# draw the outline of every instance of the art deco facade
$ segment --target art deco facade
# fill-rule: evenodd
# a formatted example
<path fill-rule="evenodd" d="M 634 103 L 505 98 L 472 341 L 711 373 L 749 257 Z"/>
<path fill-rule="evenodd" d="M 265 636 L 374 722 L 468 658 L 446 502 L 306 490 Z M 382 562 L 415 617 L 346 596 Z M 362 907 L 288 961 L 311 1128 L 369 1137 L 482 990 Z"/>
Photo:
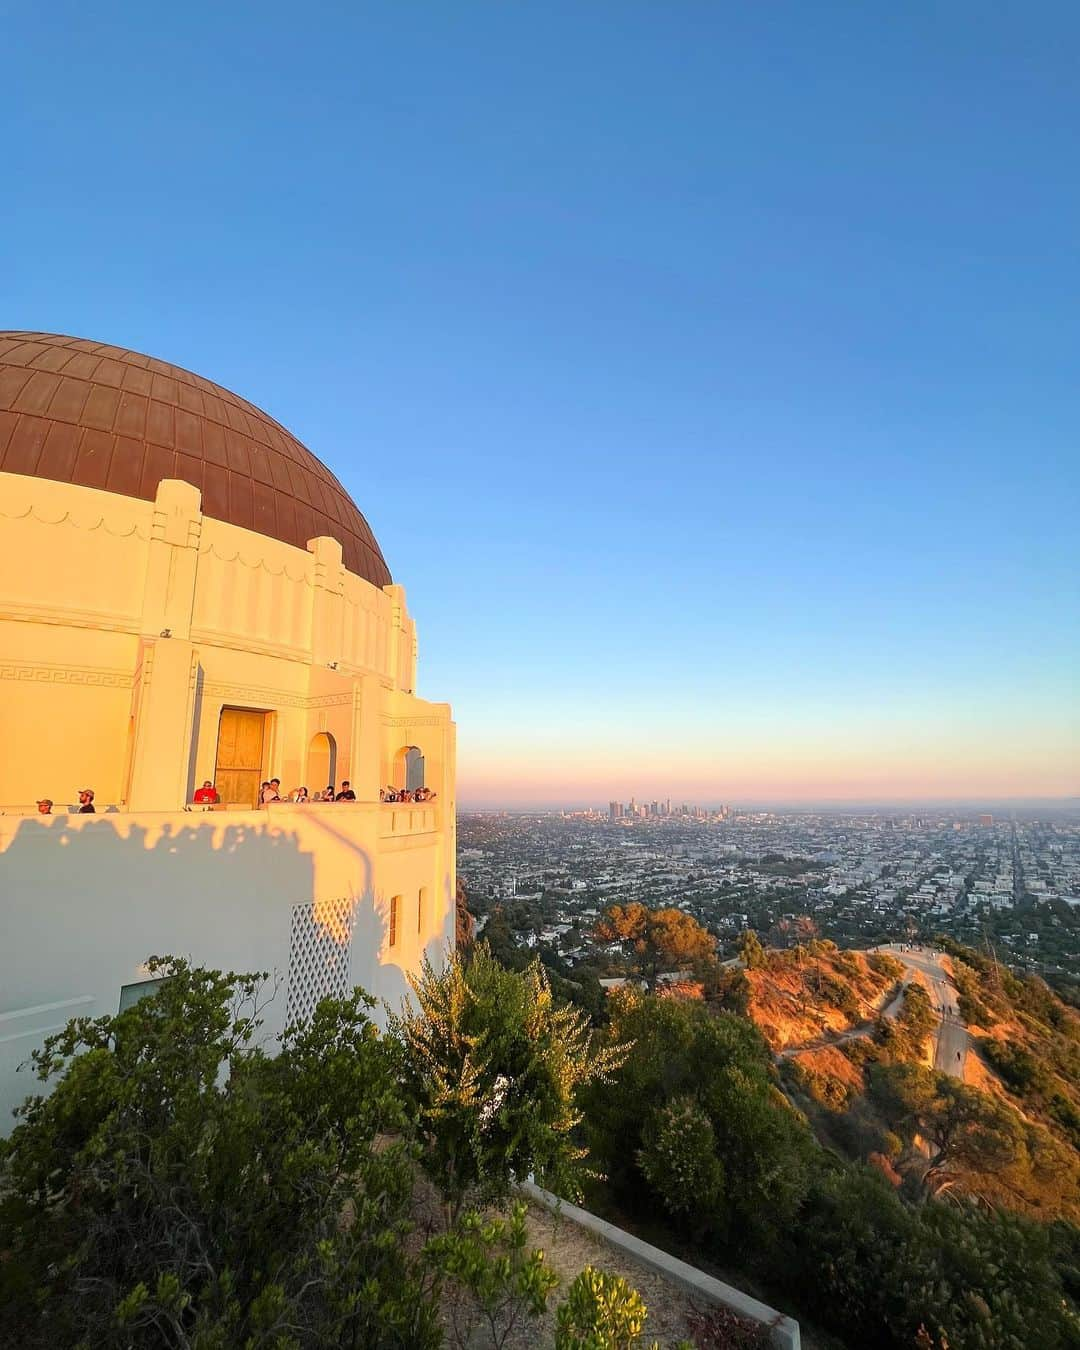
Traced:
<path fill-rule="evenodd" d="M 283 427 L 228 391 L 167 363 L 102 344 L 44 334 L 0 333 L 0 932 L 0 1112 L 34 1086 L 10 1072 L 48 1030 L 75 1015 L 102 1015 L 138 993 L 146 956 L 168 952 L 225 968 L 274 971 L 280 989 L 266 1017 L 269 1035 L 324 994 L 360 984 L 394 1003 L 424 951 L 439 957 L 454 934 L 454 730 L 448 707 L 415 696 L 416 639 L 402 587 L 395 585 L 367 522 L 331 473 Z M 314 793 L 349 779 L 356 803 L 257 806 L 260 783 L 272 777 Z M 422 782 L 436 795 L 425 803 L 381 803 L 380 788 Z M 195 790 L 206 779 L 216 782 L 223 803 L 211 812 L 192 807 Z M 73 814 L 84 787 L 94 788 L 97 815 Z M 35 813 L 40 797 L 54 800 L 52 817 Z"/>

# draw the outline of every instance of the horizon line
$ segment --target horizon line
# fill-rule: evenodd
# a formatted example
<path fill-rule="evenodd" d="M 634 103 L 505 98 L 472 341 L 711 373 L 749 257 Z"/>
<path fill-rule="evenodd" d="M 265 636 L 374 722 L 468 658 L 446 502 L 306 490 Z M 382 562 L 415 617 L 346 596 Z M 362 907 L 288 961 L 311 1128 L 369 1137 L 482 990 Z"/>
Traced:
<path fill-rule="evenodd" d="M 861 807 L 886 808 L 924 806 L 929 807 L 999 807 L 1039 805 L 1080 806 L 1080 795 L 1033 796 L 985 797 L 958 796 L 948 797 L 843 798 L 750 798 L 742 801 L 711 799 L 680 799 L 677 804 L 715 810 L 723 806 L 739 810 L 774 809 L 780 807 L 795 809 L 812 809 L 816 807 Z M 457 809 L 507 811 L 587 809 L 606 811 L 610 800 L 620 800 L 625 804 L 630 798 L 611 798 L 607 800 L 574 798 L 558 799 L 547 798 L 531 802 L 499 803 L 488 799 L 482 802 L 459 800 Z M 638 805 L 647 805 L 653 801 L 677 800 L 666 793 L 664 797 L 633 798 Z"/>

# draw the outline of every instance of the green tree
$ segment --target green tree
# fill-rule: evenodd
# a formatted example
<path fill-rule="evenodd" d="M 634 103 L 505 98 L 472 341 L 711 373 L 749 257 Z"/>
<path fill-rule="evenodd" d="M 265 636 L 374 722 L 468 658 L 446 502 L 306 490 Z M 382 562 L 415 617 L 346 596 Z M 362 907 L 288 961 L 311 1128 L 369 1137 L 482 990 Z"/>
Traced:
<path fill-rule="evenodd" d="M 384 1142 L 407 1123 L 390 1058 L 367 1015 L 372 1002 L 363 995 L 322 1003 L 311 1024 L 286 1031 L 279 1057 L 269 1060 L 253 1043 L 265 990 L 263 977 L 190 968 L 185 962 L 164 957 L 148 964 L 165 981 L 157 993 L 114 1017 L 74 1020 L 33 1056 L 41 1080 L 56 1080 L 53 1094 L 28 1100 L 12 1136 L 0 1149 L 0 1343 L 25 1347 L 210 1347 L 435 1346 L 439 1338 L 433 1305 L 404 1248 L 413 1174 L 405 1142 Z"/>
<path fill-rule="evenodd" d="M 724 1195 L 724 1168 L 716 1153 L 715 1133 L 709 1115 L 691 1098 L 678 1098 L 666 1105 L 646 1126 L 643 1132 L 644 1144 L 638 1155 L 638 1163 L 646 1179 L 672 1215 L 685 1217 L 705 1227 L 713 1217 Z"/>
<path fill-rule="evenodd" d="M 616 1082 L 593 1085 L 585 1094 L 586 1130 L 593 1155 L 620 1204 L 641 1210 L 654 1195 L 664 1203 L 675 1222 L 695 1232 L 704 1227 L 720 1242 L 754 1232 L 764 1238 L 792 1217 L 805 1186 L 813 1142 L 808 1130 L 775 1088 L 773 1058 L 759 1032 L 746 1020 L 701 1004 L 646 995 L 626 988 L 611 996 L 611 1020 L 604 1033 L 616 1044 L 632 1046 Z M 672 1106 L 683 1125 L 684 1162 L 719 1191 L 715 1204 L 686 1216 L 675 1202 L 675 1187 L 665 1179 L 680 1133 L 666 1111 Z M 661 1137 L 668 1142 L 667 1162 L 656 1147 Z M 645 1168 L 658 1180 L 653 1188 Z"/>
<path fill-rule="evenodd" d="M 473 916 L 468 910 L 468 895 L 463 880 L 458 878 L 455 897 L 455 947 L 459 950 L 463 950 L 469 947 L 475 939 L 476 924 Z"/>
<path fill-rule="evenodd" d="M 762 969 L 766 963 L 766 956 L 765 951 L 756 932 L 752 929 L 746 929 L 739 941 L 739 954 L 745 967 L 752 970 Z"/>
<path fill-rule="evenodd" d="M 1023 1124 L 1017 1114 L 988 1095 L 953 1078 L 916 1065 L 876 1066 L 871 1075 L 874 1094 L 885 1108 L 889 1118 L 911 1137 L 917 1132 L 929 1141 L 933 1149 L 925 1175 L 926 1186 L 935 1194 L 948 1189 L 966 1176 L 995 1173 L 1016 1165 L 1025 1151 Z"/>
<path fill-rule="evenodd" d="M 752 990 L 744 970 L 738 966 L 727 966 L 714 962 L 697 973 L 703 985 L 704 999 L 718 1008 L 744 1017 L 748 1015 Z"/>
<path fill-rule="evenodd" d="M 950 1350 L 1063 1350 L 1076 1344 L 1080 1323 L 1053 1263 L 1048 1230 L 1010 1215 L 981 1212 L 968 1205 L 929 1201 L 915 1210 L 903 1204 L 881 1177 L 864 1168 L 838 1168 L 820 1172 L 801 1209 L 799 1219 L 779 1249 L 776 1273 L 822 1324 L 838 1332 L 848 1344 L 892 1350 L 909 1350 L 912 1345 L 948 1346 Z"/>
<path fill-rule="evenodd" d="M 650 990 L 654 990 L 660 969 L 676 969 L 715 959 L 715 938 L 690 915 L 676 908 L 651 909 L 637 902 L 625 906 L 615 905 L 608 908 L 596 926 L 596 937 L 603 942 L 620 942 L 629 945 L 634 954 L 637 971 Z"/>
<path fill-rule="evenodd" d="M 583 1155 L 573 1136 L 581 1119 L 578 1096 L 587 1084 L 608 1078 L 625 1058 L 626 1048 L 613 1039 L 595 1046 L 584 1011 L 554 1001 L 546 972 L 537 960 L 520 973 L 506 970 L 481 942 L 467 965 L 455 954 L 440 971 L 425 960 L 419 977 L 409 978 L 416 1001 L 389 1018 L 389 1032 L 397 1043 L 399 1074 L 421 1144 L 421 1162 L 442 1197 L 448 1227 L 467 1201 L 505 1197 L 514 1181 L 531 1175 L 563 1194 L 577 1190 L 575 1165 Z"/>

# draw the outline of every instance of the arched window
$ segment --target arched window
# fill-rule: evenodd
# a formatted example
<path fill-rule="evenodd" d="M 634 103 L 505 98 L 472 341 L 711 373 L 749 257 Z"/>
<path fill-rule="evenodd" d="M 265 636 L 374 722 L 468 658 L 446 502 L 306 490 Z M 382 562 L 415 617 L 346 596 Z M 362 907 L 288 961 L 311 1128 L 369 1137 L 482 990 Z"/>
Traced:
<path fill-rule="evenodd" d="M 312 797 L 318 792 L 322 792 L 328 785 L 336 784 L 336 741 L 330 733 L 320 732 L 313 736 L 308 749 L 306 784 Z"/>
<path fill-rule="evenodd" d="M 416 745 L 401 748 L 395 759 L 395 786 L 399 789 L 404 789 L 411 792 L 425 786 L 425 762 L 423 752 Z"/>

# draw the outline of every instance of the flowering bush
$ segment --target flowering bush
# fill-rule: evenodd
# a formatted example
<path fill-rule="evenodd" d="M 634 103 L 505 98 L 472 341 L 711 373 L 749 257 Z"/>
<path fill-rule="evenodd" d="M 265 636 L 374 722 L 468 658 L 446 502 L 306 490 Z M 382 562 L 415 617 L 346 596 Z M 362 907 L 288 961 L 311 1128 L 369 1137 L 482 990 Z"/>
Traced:
<path fill-rule="evenodd" d="M 637 1156 L 642 1172 L 672 1214 L 690 1217 L 709 1214 L 718 1205 L 724 1190 L 724 1169 L 715 1152 L 715 1134 L 709 1118 L 691 1097 L 682 1097 L 674 1100 L 660 1112 L 654 1126 L 646 1131 L 646 1143 Z"/>

